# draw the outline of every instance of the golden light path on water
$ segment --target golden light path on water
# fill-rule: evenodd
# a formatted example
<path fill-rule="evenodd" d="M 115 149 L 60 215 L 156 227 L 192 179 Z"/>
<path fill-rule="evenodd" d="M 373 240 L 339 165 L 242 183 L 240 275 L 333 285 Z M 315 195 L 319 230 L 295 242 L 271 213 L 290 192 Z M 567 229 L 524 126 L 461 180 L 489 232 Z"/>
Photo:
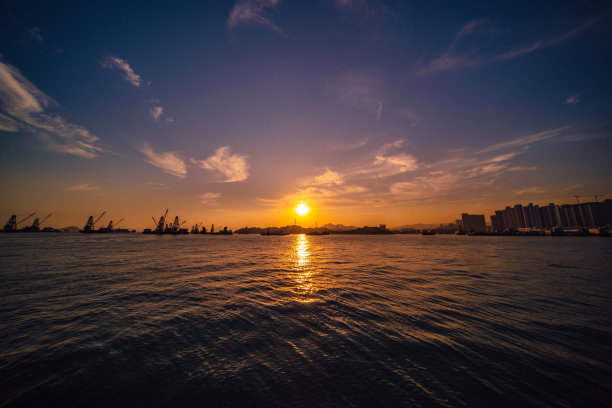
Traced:
<path fill-rule="evenodd" d="M 317 270 L 312 263 L 312 257 L 310 249 L 311 244 L 308 236 L 304 234 L 296 235 L 294 244 L 292 250 L 292 268 L 294 272 L 293 277 L 295 284 L 294 292 L 297 296 L 293 299 L 302 302 L 313 302 L 317 300 L 316 295 L 318 288 L 317 282 L 318 274 Z"/>

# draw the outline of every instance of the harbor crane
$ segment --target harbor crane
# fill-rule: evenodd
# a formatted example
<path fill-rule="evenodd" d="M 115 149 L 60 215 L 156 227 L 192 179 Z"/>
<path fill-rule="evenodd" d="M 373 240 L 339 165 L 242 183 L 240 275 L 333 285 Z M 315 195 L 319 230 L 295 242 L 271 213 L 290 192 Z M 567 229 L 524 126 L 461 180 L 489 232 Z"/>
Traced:
<path fill-rule="evenodd" d="M 90 232 L 94 231 L 95 224 L 106 214 L 106 210 L 97 217 L 95 221 L 94 222 L 93 216 L 89 216 L 88 220 L 84 227 L 80 232 Z"/>
<path fill-rule="evenodd" d="M 598 202 L 598 198 L 600 197 L 604 197 L 604 195 L 598 194 L 594 194 L 593 196 L 595 200 L 596 204 Z"/>
<path fill-rule="evenodd" d="M 35 219 L 32 225 L 28 227 L 25 227 L 19 231 L 28 232 L 38 232 L 40 231 L 40 227 L 52 214 L 53 213 L 49 213 L 47 216 L 42 219 L 42 221 L 39 221 L 39 218 L 35 218 Z"/>
<path fill-rule="evenodd" d="M 18 222 L 17 221 L 17 215 L 11 215 L 11 216 L 8 221 L 5 225 L 3 229 L 5 231 L 12 232 L 17 230 L 17 226 L 22 223 L 37 213 L 35 212 L 27 216 Z"/>
<path fill-rule="evenodd" d="M 152 217 L 153 221 L 156 225 L 155 231 L 160 232 L 160 233 L 164 231 L 165 226 L 165 222 L 169 209 L 167 209 L 164 215 L 160 217 L 159 221 Z"/>

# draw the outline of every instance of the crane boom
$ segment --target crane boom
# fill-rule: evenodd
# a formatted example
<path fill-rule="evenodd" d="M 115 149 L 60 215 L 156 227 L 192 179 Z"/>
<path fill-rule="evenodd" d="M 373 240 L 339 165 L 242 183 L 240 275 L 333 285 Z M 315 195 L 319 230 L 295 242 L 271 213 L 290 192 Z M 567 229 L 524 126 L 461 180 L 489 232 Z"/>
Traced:
<path fill-rule="evenodd" d="M 106 213 L 106 212 L 105 210 L 102 214 L 101 213 L 94 222 L 94 226 Z"/>
<path fill-rule="evenodd" d="M 42 219 L 43 220 L 39 222 L 39 225 L 42 225 L 52 214 L 53 213 L 49 213 L 47 216 Z"/>
<path fill-rule="evenodd" d="M 119 221 L 114 224 L 114 227 L 116 227 L 125 219 L 123 218 L 122 217 Z"/>
<path fill-rule="evenodd" d="M 35 212 L 31 214 L 24 218 L 15 224 L 18 225 L 25 221 L 37 213 Z"/>

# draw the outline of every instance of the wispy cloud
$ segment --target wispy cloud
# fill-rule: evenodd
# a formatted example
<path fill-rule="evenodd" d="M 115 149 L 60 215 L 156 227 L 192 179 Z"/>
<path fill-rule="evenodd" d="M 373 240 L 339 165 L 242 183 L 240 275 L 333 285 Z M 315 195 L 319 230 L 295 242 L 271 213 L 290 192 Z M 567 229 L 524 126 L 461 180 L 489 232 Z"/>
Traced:
<path fill-rule="evenodd" d="M 398 110 L 398 111 L 401 117 L 409 121 L 411 126 L 414 127 L 420 123 L 423 119 L 417 112 L 411 109 L 407 108 L 402 108 Z"/>
<path fill-rule="evenodd" d="M 44 45 L 45 43 L 44 37 L 43 37 L 41 28 L 39 27 L 32 27 L 30 28 L 26 28 L 27 31 L 29 35 L 39 43 Z"/>
<path fill-rule="evenodd" d="M 5 131 L 14 132 L 20 131 L 37 136 L 50 150 L 67 153 L 84 158 L 93 158 L 104 152 L 109 152 L 98 145 L 98 137 L 92 134 L 84 127 L 73 124 L 60 116 L 49 112 L 50 108 L 58 104 L 37 88 L 14 67 L 0 61 L 0 123 L 0 129 Z"/>
<path fill-rule="evenodd" d="M 164 112 L 163 107 L 159 106 L 154 106 L 156 107 L 152 107 L 149 112 L 152 118 L 156 121 L 157 121 L 160 119 Z"/>
<path fill-rule="evenodd" d="M 90 183 L 80 183 L 82 184 L 78 184 L 71 186 L 68 187 L 64 190 L 71 191 L 79 191 L 81 192 L 94 191 L 99 189 L 99 187 L 91 185 Z"/>
<path fill-rule="evenodd" d="M 332 151 L 343 151 L 350 150 L 359 149 L 364 147 L 369 143 L 370 139 L 366 137 L 366 138 L 358 140 L 354 142 L 339 144 L 330 145 L 328 149 Z"/>
<path fill-rule="evenodd" d="M 380 81 L 366 74 L 355 72 L 351 72 L 346 74 L 337 81 L 335 85 L 336 95 L 340 101 L 348 105 L 369 111 L 375 117 L 377 121 L 381 118 L 383 111 L 383 100 Z"/>
<path fill-rule="evenodd" d="M 581 102 L 582 92 L 579 92 L 575 94 L 566 98 L 565 100 L 565 104 L 572 105 L 576 105 Z"/>
<path fill-rule="evenodd" d="M 157 153 L 153 150 L 149 144 L 145 142 L 140 146 L 140 152 L 146 157 L 145 162 L 162 169 L 169 174 L 170 174 L 179 178 L 184 178 L 187 173 L 186 165 L 183 159 L 180 158 L 177 152 L 172 151 Z"/>
<path fill-rule="evenodd" d="M 456 35 L 453 41 L 444 54 L 432 60 L 428 63 L 418 69 L 417 72 L 422 75 L 433 74 L 445 71 L 450 71 L 470 68 L 487 63 L 505 61 L 527 55 L 544 48 L 560 44 L 581 33 L 586 30 L 610 12 L 611 8 L 609 8 L 603 12 L 572 29 L 548 39 L 539 39 L 534 41 L 530 44 L 516 47 L 499 54 L 493 55 L 485 53 L 477 54 L 476 47 L 472 46 L 470 51 L 466 52 L 459 52 L 456 50 L 458 43 L 471 34 L 488 34 L 490 31 L 482 29 L 482 22 L 473 21 L 463 26 Z"/>
<path fill-rule="evenodd" d="M 274 10 L 280 2 L 280 0 L 238 0 L 233 9 L 232 9 L 228 18 L 228 25 L 230 29 L 233 29 L 240 25 L 260 25 L 278 33 L 284 37 L 286 37 L 285 33 L 275 24 L 267 16 L 267 10 Z"/>
<path fill-rule="evenodd" d="M 209 204 L 215 202 L 221 197 L 221 193 L 209 192 L 208 193 L 202 194 L 200 196 L 201 202 L 204 204 Z"/>
<path fill-rule="evenodd" d="M 479 153 L 483 153 L 490 152 L 506 148 L 513 148 L 523 146 L 527 146 L 531 144 L 549 139 L 556 138 L 564 135 L 572 128 L 569 124 L 562 127 L 543 131 L 533 134 L 523 136 L 491 145 L 479 151 Z"/>
<path fill-rule="evenodd" d="M 471 21 L 463 26 L 457 33 L 454 39 L 446 51 L 438 57 L 432 60 L 424 66 L 420 67 L 418 71 L 419 74 L 424 75 L 438 73 L 444 71 L 449 71 L 468 68 L 476 65 L 480 62 L 472 57 L 471 53 L 460 54 L 455 51 L 458 44 L 462 39 L 475 32 L 476 30 L 483 23 L 480 21 Z"/>
<path fill-rule="evenodd" d="M 135 87 L 143 87 L 145 84 L 140 75 L 136 74 L 132 68 L 126 60 L 116 57 L 112 55 L 108 55 L 103 59 L 101 63 L 102 67 L 107 68 L 113 70 L 118 70 L 122 76 L 125 81 L 126 81 Z"/>
<path fill-rule="evenodd" d="M 499 143 L 492 144 L 478 150 L 471 148 L 456 149 L 451 152 L 440 152 L 441 159 L 430 162 L 419 160 L 409 149 L 403 139 L 385 143 L 361 158 L 356 158 L 355 162 L 342 168 L 327 167 L 324 172 L 316 174 L 303 180 L 290 192 L 275 199 L 260 199 L 259 202 L 264 205 L 283 207 L 301 200 L 313 202 L 322 207 L 385 207 L 410 203 L 424 203 L 447 198 L 470 197 L 490 191 L 495 188 L 496 182 L 505 176 L 516 177 L 516 173 L 539 170 L 536 166 L 525 164 L 518 165 L 515 161 L 521 156 L 523 163 L 528 159 L 524 157 L 530 150 L 526 147 L 533 143 L 549 140 L 561 140 L 570 128 L 566 126 L 555 129 L 546 130 Z M 529 187 L 510 193 L 519 194 L 542 194 L 547 192 L 538 187 Z"/>
<path fill-rule="evenodd" d="M 542 194 L 547 192 L 548 191 L 540 187 L 527 187 L 529 188 L 525 188 L 513 191 L 514 196 L 515 195 L 534 194 Z"/>
<path fill-rule="evenodd" d="M 610 9 L 609 7 L 607 10 L 572 29 L 568 31 L 555 36 L 547 40 L 539 40 L 528 46 L 515 48 L 505 53 L 492 57 L 490 61 L 502 61 L 522 56 L 533 52 L 542 48 L 548 47 L 560 44 L 579 34 L 589 28 L 607 14 L 609 13 Z"/>
<path fill-rule="evenodd" d="M 314 178 L 314 185 L 327 185 L 336 184 L 336 185 L 345 184 L 342 175 L 337 172 L 326 169 L 326 172 Z"/>
<path fill-rule="evenodd" d="M 217 148 L 214 155 L 204 160 L 197 160 L 198 165 L 205 169 L 220 172 L 225 178 L 224 182 L 234 182 L 246 180 L 249 176 L 249 172 L 248 155 L 231 154 L 231 148 L 228 146 Z"/>

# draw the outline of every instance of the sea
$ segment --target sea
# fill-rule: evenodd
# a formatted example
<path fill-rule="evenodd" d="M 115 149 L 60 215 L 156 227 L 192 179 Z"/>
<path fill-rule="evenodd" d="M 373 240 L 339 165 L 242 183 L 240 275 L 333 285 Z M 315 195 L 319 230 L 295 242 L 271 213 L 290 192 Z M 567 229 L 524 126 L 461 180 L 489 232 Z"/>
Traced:
<path fill-rule="evenodd" d="M 603 237 L 477 237 L 448 235 L 316 236 L 299 235 L 157 236 L 137 234 L 22 234 L 0 234 L 0 407 L 508 407 L 603 407 L 612 405 L 612 239 Z"/>

